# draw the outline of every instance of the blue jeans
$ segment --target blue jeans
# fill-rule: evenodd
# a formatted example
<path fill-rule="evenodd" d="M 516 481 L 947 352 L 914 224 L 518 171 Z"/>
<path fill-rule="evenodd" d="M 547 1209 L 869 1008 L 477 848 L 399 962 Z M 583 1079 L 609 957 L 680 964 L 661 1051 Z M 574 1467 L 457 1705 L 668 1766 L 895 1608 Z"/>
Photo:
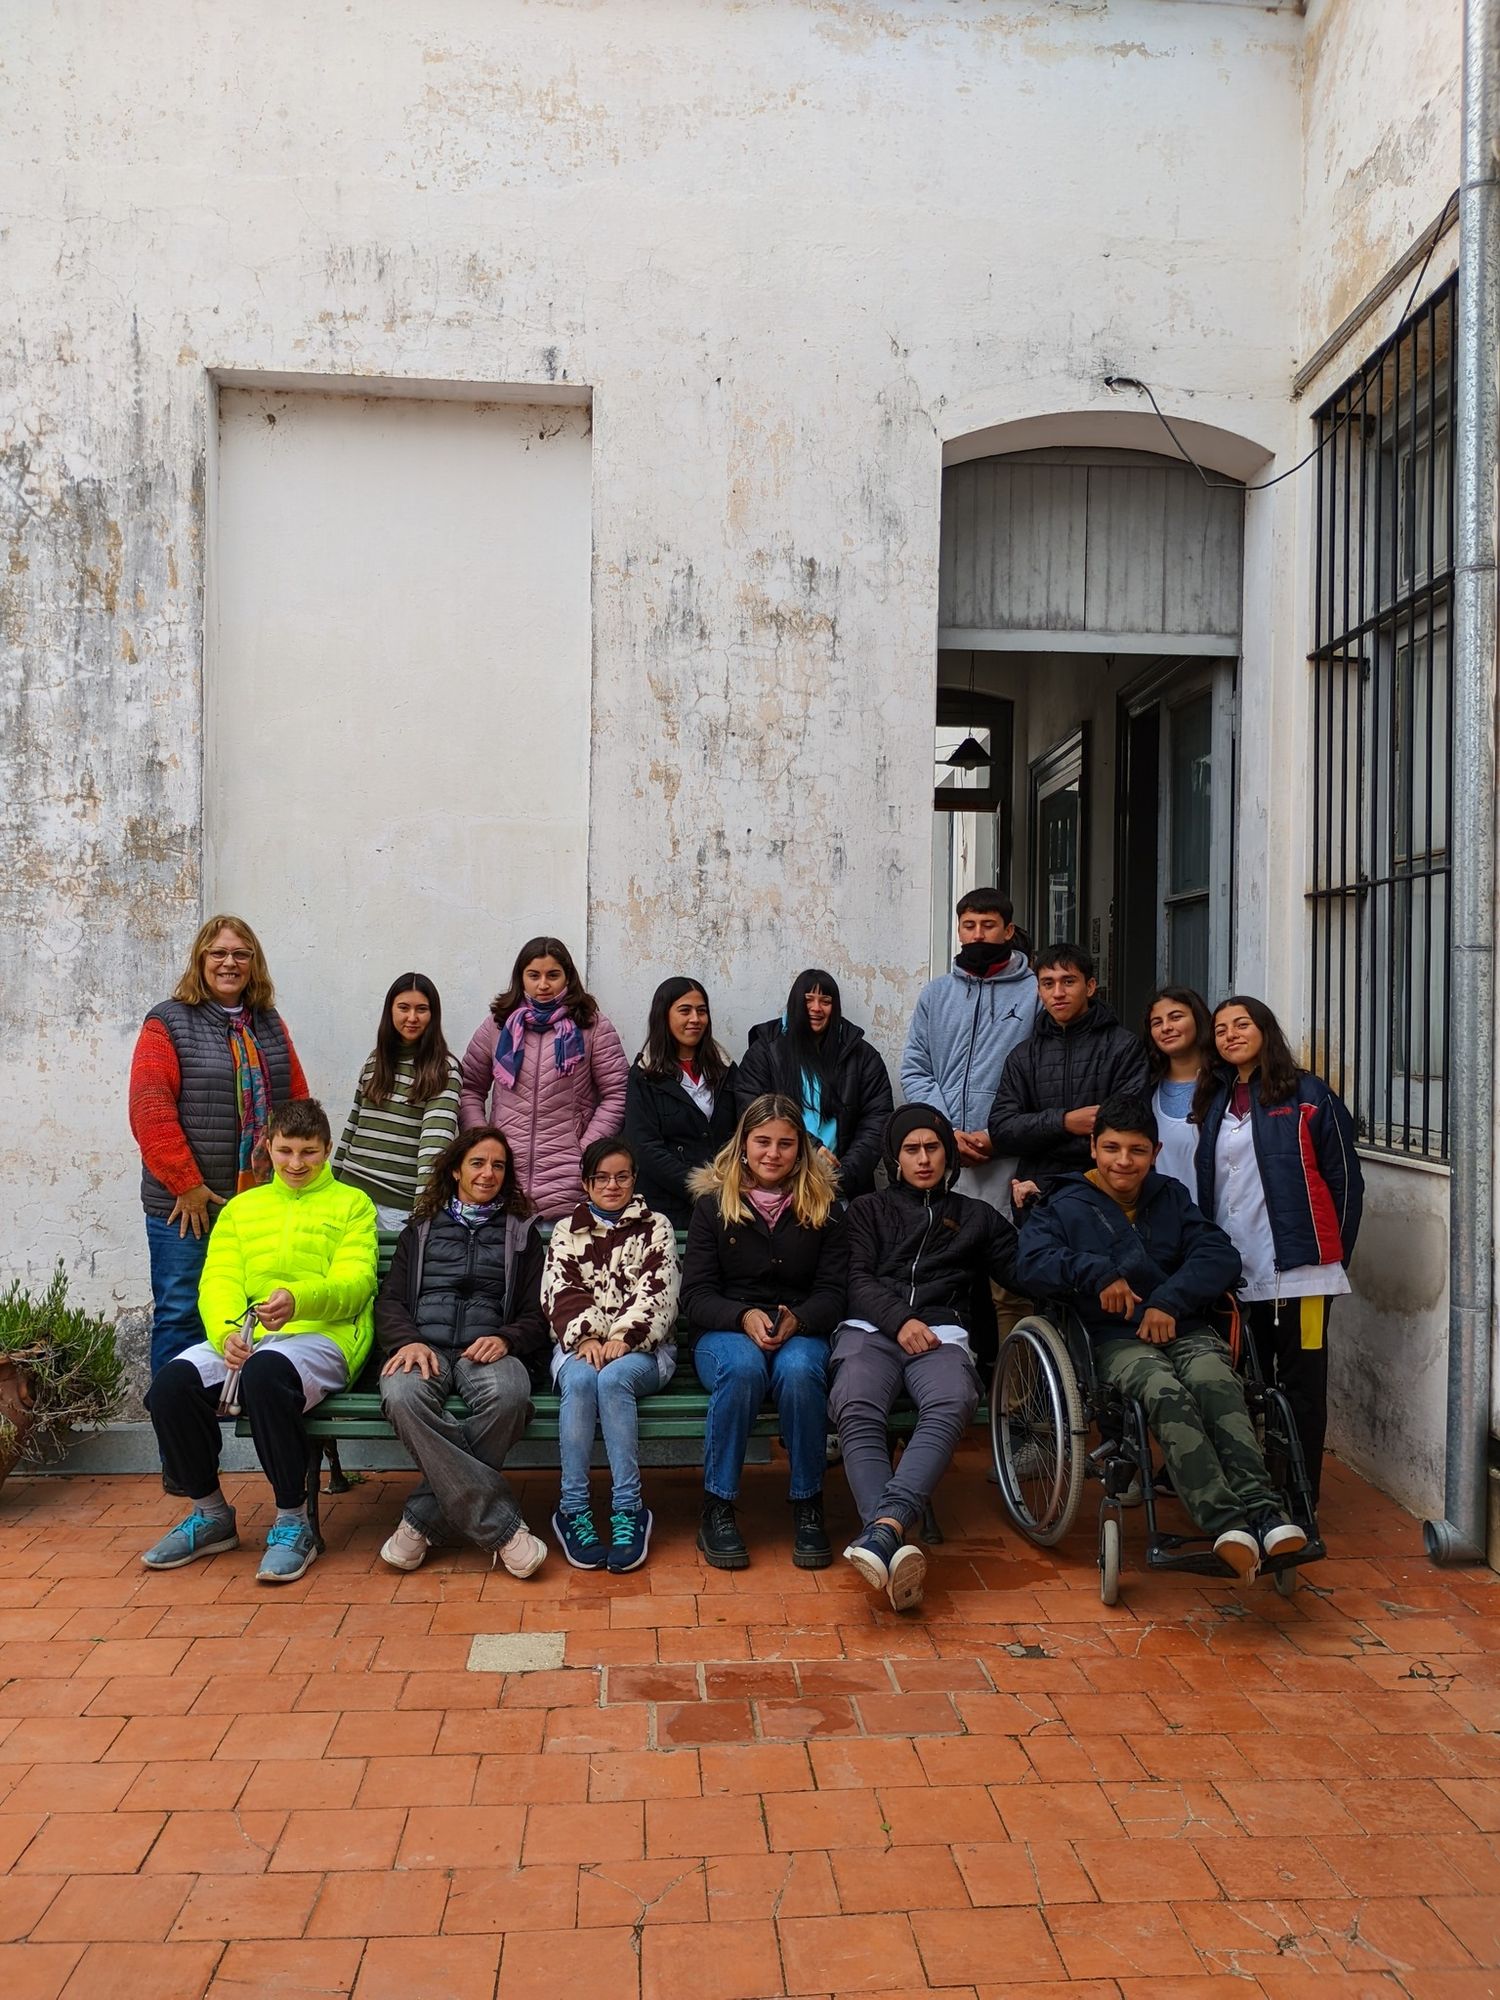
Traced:
<path fill-rule="evenodd" d="M 149 1360 L 153 1377 L 169 1362 L 207 1337 L 198 1309 L 198 1286 L 208 1246 L 208 1228 L 200 1239 L 189 1229 L 179 1238 L 179 1224 L 148 1214 L 145 1219 L 150 1261 L 153 1313 Z"/>
<path fill-rule="evenodd" d="M 769 1392 L 777 1408 L 790 1463 L 790 1499 L 811 1499 L 822 1491 L 826 1461 L 828 1344 L 823 1340 L 795 1334 L 780 1348 L 768 1354 L 741 1331 L 713 1331 L 700 1336 L 693 1349 L 696 1372 L 711 1397 L 705 1423 L 705 1489 L 711 1496 L 731 1502 L 737 1497 L 751 1427 Z"/>
<path fill-rule="evenodd" d="M 635 1352 L 610 1362 L 600 1369 L 573 1355 L 560 1365 L 555 1381 L 561 1397 L 559 1416 L 559 1446 L 562 1476 L 560 1510 L 564 1515 L 581 1511 L 589 1506 L 589 1471 L 596 1425 L 602 1433 L 612 1477 L 612 1512 L 634 1512 L 641 1506 L 637 1411 L 638 1401 L 655 1393 L 662 1385 L 656 1354 Z"/>

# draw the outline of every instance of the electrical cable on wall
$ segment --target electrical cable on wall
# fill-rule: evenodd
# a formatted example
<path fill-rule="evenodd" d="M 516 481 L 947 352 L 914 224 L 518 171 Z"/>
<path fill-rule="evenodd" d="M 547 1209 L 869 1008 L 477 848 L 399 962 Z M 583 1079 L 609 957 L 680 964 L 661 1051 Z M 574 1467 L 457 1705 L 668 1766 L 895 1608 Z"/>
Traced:
<path fill-rule="evenodd" d="M 1352 406 L 1342 413 L 1302 459 L 1286 470 L 1264 481 L 1246 485 L 1212 477 L 1187 449 L 1159 404 L 1149 384 L 1137 378 L 1120 375 L 1105 376 L 1105 385 L 1109 390 L 1135 389 L 1147 397 L 1156 416 L 1183 460 L 1190 465 L 1207 489 L 1249 493 L 1265 490 L 1291 477 L 1303 468 L 1327 446 L 1354 414 Z M 1409 318 L 1438 242 L 1446 230 L 1449 213 L 1459 198 L 1456 189 L 1445 202 L 1405 306 L 1397 323 L 1399 328 Z"/>

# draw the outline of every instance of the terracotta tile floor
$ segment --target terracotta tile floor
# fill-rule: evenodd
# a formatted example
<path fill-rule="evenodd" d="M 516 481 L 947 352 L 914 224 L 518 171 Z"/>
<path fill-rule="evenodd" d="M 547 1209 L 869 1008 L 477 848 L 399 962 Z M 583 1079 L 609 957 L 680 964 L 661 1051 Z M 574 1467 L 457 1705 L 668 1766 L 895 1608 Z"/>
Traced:
<path fill-rule="evenodd" d="M 1332 1468 L 1324 1524 L 1335 1551 L 1297 1597 L 1130 1572 L 1119 1609 L 1099 1605 L 1089 1522 L 1060 1554 L 1036 1552 L 1002 1529 L 978 1447 L 966 1450 L 941 1499 L 945 1529 L 924 1618 L 883 1614 L 842 1564 L 818 1576 L 791 1568 L 779 1471 L 752 1470 L 744 1514 L 755 1563 L 738 1577 L 704 1570 L 693 1552 L 695 1476 L 650 1475 L 660 1525 L 649 1568 L 619 1581 L 572 1573 L 555 1554 L 535 1581 L 520 1585 L 460 1553 L 401 1578 L 376 1557 L 408 1481 L 380 1475 L 327 1507 L 330 1553 L 297 1587 L 258 1588 L 253 1547 L 165 1578 L 145 1575 L 137 1555 L 171 1511 L 146 1479 L 12 1480 L 0 1503 L 0 1987 L 5 2000 L 180 2000 L 352 1995 L 360 2000 L 554 2000 L 576 1988 L 610 2000 L 768 2000 L 772 1996 L 943 1994 L 949 2000 L 1376 1995 L 1465 2000 L 1500 1993 L 1500 1579 L 1428 1566 L 1415 1523 L 1346 1472 Z M 563 1668 L 508 1676 L 466 1671 L 471 1634 L 564 1633 Z M 259 1541 L 265 1488 L 239 1480 L 243 1526 Z M 536 1524 L 552 1504 L 552 1474 L 520 1479 Z"/>

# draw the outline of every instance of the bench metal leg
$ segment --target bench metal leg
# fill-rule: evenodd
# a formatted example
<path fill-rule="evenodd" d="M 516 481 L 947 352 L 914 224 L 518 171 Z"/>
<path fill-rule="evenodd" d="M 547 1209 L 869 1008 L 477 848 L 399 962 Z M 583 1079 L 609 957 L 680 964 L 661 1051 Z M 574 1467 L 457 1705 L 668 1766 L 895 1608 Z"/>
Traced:
<path fill-rule="evenodd" d="M 309 1441 L 306 1474 L 306 1500 L 309 1526 L 318 1550 L 321 1554 L 325 1548 L 320 1521 L 321 1475 L 323 1456 L 323 1446 L 320 1440 Z"/>
<path fill-rule="evenodd" d="M 342 1467 L 338 1441 L 333 1439 L 328 1439 L 323 1442 L 322 1455 L 330 1469 L 326 1491 L 332 1495 L 339 1495 L 352 1491 L 352 1483 Z"/>

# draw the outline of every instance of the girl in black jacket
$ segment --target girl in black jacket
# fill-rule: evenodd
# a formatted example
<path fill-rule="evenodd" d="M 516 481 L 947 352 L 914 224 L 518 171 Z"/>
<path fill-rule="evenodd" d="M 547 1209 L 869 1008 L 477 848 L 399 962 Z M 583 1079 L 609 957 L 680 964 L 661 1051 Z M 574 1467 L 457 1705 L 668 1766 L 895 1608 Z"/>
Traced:
<path fill-rule="evenodd" d="M 780 1093 L 799 1107 L 802 1121 L 837 1173 L 839 1192 L 845 1201 L 873 1187 L 885 1122 L 893 1109 L 893 1092 L 885 1062 L 865 1038 L 863 1030 L 843 1018 L 838 982 L 824 969 L 807 969 L 793 982 L 783 1016 L 753 1027 L 736 1086 L 740 1110 L 765 1093 Z"/>
<path fill-rule="evenodd" d="M 541 1305 L 543 1250 L 532 1206 L 516 1180 L 509 1143 L 496 1127 L 479 1127 L 460 1134 L 440 1155 L 398 1246 L 375 1303 L 376 1344 L 385 1358 L 380 1381 L 383 1411 L 424 1475 L 380 1555 L 392 1567 L 412 1571 L 424 1561 L 431 1545 L 452 1531 L 477 1545 L 518 1578 L 533 1574 L 546 1556 L 546 1545 L 528 1530 L 501 1466 L 529 1419 L 532 1387 L 546 1378 L 551 1352 L 550 1332 Z M 445 1408 L 454 1393 L 468 1406 L 462 1420 Z"/>
<path fill-rule="evenodd" d="M 686 1229 L 693 1205 L 687 1182 L 694 1171 L 709 1164 L 732 1135 L 739 1107 L 735 1095 L 738 1072 L 715 1041 L 706 991 L 699 982 L 678 976 L 659 984 L 651 1004 L 646 1045 L 632 1066 L 628 1077 L 624 1135 L 638 1159 L 637 1194 L 650 1208 L 666 1215 L 676 1229 Z"/>
<path fill-rule="evenodd" d="M 790 1462 L 790 1496 L 794 1511 L 794 1564 L 806 1568 L 825 1568 L 832 1559 L 821 1508 L 827 1429 L 827 1341 L 843 1312 L 847 1252 L 832 1171 L 809 1137 L 794 1102 L 770 1093 L 747 1108 L 730 1143 L 692 1180 L 697 1199 L 683 1261 L 682 1311 L 697 1337 L 692 1351 L 697 1374 L 711 1397 L 705 1421 L 705 1498 L 697 1545 L 711 1564 L 724 1569 L 743 1569 L 749 1562 L 734 1511 L 750 1429 L 769 1391 L 778 1411 Z"/>

